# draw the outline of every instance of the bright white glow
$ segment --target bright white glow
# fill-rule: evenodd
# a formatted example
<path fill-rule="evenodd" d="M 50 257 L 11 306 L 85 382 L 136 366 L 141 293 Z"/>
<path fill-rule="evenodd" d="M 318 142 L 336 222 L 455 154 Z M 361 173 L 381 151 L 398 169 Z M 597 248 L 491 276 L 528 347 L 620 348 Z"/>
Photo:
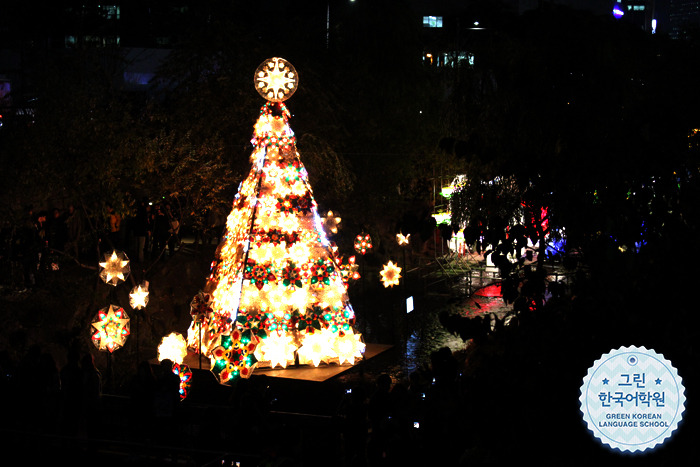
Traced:
<path fill-rule="evenodd" d="M 163 337 L 158 348 L 158 360 L 162 361 L 166 359 L 178 364 L 182 364 L 184 359 L 187 354 L 187 344 L 184 337 L 180 333 L 173 332 L 167 336 Z"/>
<path fill-rule="evenodd" d="M 414 305 L 413 296 L 411 296 L 406 299 L 406 305 L 407 313 L 409 313 L 414 310 Z"/>

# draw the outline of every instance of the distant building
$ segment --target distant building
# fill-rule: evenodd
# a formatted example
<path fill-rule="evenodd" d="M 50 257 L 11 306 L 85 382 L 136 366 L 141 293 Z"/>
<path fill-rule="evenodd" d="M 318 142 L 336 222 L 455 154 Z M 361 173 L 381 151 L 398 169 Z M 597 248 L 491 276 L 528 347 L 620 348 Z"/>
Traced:
<path fill-rule="evenodd" d="M 700 0 L 670 0 L 669 9 L 669 19 L 670 27 L 669 36 L 675 39 L 684 39 L 692 36 L 696 37 L 700 37 Z"/>

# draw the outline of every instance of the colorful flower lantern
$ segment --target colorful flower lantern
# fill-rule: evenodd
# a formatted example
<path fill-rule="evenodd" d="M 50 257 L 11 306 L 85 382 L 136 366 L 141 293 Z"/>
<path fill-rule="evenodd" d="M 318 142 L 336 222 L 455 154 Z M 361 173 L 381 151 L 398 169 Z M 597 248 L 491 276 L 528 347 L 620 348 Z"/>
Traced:
<path fill-rule="evenodd" d="M 130 332 L 130 320 L 123 308 L 113 305 L 100 309 L 92 321 L 92 327 L 94 330 L 92 337 L 93 344 L 100 350 L 107 350 L 111 353 L 123 346 Z"/>
<path fill-rule="evenodd" d="M 124 281 L 130 272 L 129 261 L 125 253 L 116 250 L 109 254 L 105 254 L 105 261 L 98 264 L 101 267 L 100 276 L 105 283 L 115 286 L 121 281 Z"/>
<path fill-rule="evenodd" d="M 355 238 L 354 245 L 355 251 L 363 255 L 372 248 L 371 238 L 369 234 L 360 234 Z"/>
<path fill-rule="evenodd" d="M 257 364 L 257 359 L 254 355 L 255 350 L 259 342 L 258 336 L 253 336 L 249 339 L 244 337 L 239 329 L 236 328 L 228 335 L 221 336 L 221 344 L 213 349 L 211 355 L 211 370 L 218 379 L 221 384 L 226 383 L 237 377 L 249 378 Z"/>
<path fill-rule="evenodd" d="M 191 387 L 192 381 L 192 372 L 188 365 L 179 363 L 173 363 L 172 372 L 178 376 L 180 380 L 180 384 L 179 391 L 181 401 L 186 398 Z"/>

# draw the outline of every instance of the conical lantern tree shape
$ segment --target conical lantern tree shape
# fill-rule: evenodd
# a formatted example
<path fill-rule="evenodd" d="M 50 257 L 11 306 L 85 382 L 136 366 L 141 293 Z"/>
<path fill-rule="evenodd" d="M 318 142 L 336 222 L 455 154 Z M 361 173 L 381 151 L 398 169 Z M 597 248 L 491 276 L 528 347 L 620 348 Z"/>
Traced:
<path fill-rule="evenodd" d="M 357 342 L 353 327 L 355 316 L 347 295 L 347 286 L 343 279 L 340 262 L 327 239 L 305 168 L 296 149 L 296 141 L 288 121 L 290 114 L 283 103 L 269 101 L 262 108 L 254 129 L 251 172 L 240 186 L 227 221 L 224 239 L 218 247 L 215 260 L 203 294 L 208 294 L 206 310 L 194 317 L 188 333 L 188 346 L 210 357 L 213 371 L 222 384 L 236 377 L 249 377 L 256 366 L 285 367 L 299 356 L 301 364 L 340 363 L 354 364 L 355 358 L 361 358 L 365 346 L 361 341 L 352 356 L 343 355 L 339 361 L 337 349 L 350 333 Z"/>

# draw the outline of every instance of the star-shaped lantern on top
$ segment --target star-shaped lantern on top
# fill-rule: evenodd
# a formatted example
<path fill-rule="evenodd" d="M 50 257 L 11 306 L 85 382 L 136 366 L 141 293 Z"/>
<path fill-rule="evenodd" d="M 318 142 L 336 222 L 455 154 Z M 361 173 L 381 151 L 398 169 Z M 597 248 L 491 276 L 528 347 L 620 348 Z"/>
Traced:
<path fill-rule="evenodd" d="M 401 268 L 389 261 L 384 267 L 380 273 L 382 277 L 383 284 L 386 288 L 391 287 L 399 284 Z"/>
<path fill-rule="evenodd" d="M 129 260 L 125 253 L 120 251 L 115 250 L 110 254 L 105 254 L 105 261 L 98 264 L 101 267 L 100 276 L 105 283 L 115 286 L 121 281 L 124 281 L 130 272 Z"/>
<path fill-rule="evenodd" d="M 298 75 L 294 67 L 289 62 L 282 58 L 278 57 L 274 57 L 264 61 L 255 71 L 255 88 L 261 96 L 271 102 L 282 102 L 289 98 L 296 91 L 298 84 Z"/>
<path fill-rule="evenodd" d="M 130 333 L 130 319 L 126 313 L 122 308 L 115 305 L 110 305 L 99 310 L 97 314 L 93 319 L 92 324 L 94 331 L 92 335 L 92 340 L 95 346 L 100 350 L 108 350 L 110 353 L 122 347 Z"/>

